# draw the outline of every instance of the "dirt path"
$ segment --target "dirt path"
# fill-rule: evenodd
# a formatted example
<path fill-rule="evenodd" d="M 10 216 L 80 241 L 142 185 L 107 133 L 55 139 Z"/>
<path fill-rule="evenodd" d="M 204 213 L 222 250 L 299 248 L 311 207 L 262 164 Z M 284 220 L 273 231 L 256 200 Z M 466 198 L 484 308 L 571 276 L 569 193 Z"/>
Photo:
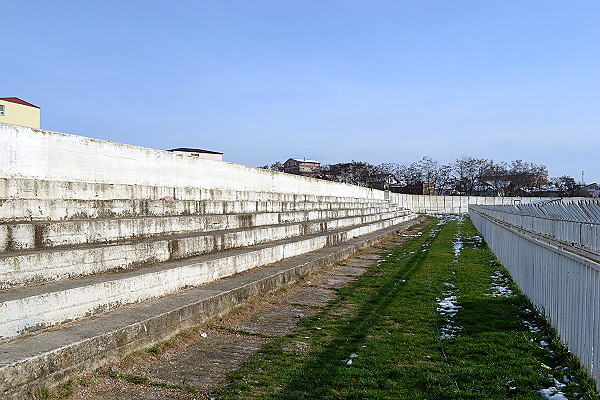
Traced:
<path fill-rule="evenodd" d="M 351 257 L 293 285 L 263 296 L 213 322 L 209 325 L 190 330 L 170 341 L 134 355 L 119 365 L 112 367 L 115 371 L 109 371 L 108 367 L 91 375 L 83 377 L 70 388 L 72 395 L 63 398 L 73 400 L 158 400 L 173 399 L 177 400 L 208 399 L 207 392 L 218 387 L 230 371 L 237 368 L 272 338 L 283 336 L 292 331 L 301 319 L 315 314 L 337 294 L 336 290 L 351 283 L 392 249 L 402 244 L 408 238 L 401 235 L 394 235 L 384 241 L 357 253 Z M 421 229 L 426 222 L 409 229 L 406 233 L 411 234 Z M 302 342 L 296 342 L 295 346 L 301 346 Z"/>

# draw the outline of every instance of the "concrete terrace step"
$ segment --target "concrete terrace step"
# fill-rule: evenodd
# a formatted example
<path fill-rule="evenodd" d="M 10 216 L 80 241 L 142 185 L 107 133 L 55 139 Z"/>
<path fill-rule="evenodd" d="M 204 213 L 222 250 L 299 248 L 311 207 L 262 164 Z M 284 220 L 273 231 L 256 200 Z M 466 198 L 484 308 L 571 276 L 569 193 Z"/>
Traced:
<path fill-rule="evenodd" d="M 378 208 L 366 208 L 308 211 L 232 214 L 206 214 L 194 215 L 109 218 L 97 219 L 0 224 L 0 252 L 62 246 L 72 246 L 84 244 L 104 243 L 149 237 L 212 231 L 299 222 L 304 222 L 382 213 L 398 209 L 393 207 L 380 207 Z"/>
<path fill-rule="evenodd" d="M 191 286 L 196 286 L 245 271 L 329 246 L 413 219 L 415 215 L 403 215 L 326 232 L 290 239 L 286 239 L 255 246 L 221 252 L 174 262 L 162 263 L 135 270 L 116 273 L 105 273 L 101 275 L 11 290 L 0 293 L 0 337 L 12 337 L 27 331 L 58 324 L 112 308 L 170 294 Z"/>
<path fill-rule="evenodd" d="M 159 237 L 118 242 L 107 244 L 97 244 L 60 248 L 0 253 L 0 288 L 4 289 L 12 287 L 101 273 L 114 270 L 132 268 L 153 263 L 174 260 L 236 248 L 254 245 L 368 223 L 373 223 L 387 219 L 406 216 L 409 212 L 401 211 L 373 214 L 354 217 L 265 226 Z"/>
<path fill-rule="evenodd" d="M 375 198 L 359 197 L 346 197 L 340 196 L 291 193 L 279 193 L 279 186 L 274 186 L 268 191 L 235 190 L 214 188 L 209 189 L 190 186 L 158 186 L 134 184 L 121 184 L 74 181 L 60 181 L 14 177 L 8 178 L 0 176 L 0 199 L 19 199 L 52 200 L 64 199 L 79 200 L 124 200 L 135 199 L 156 200 L 169 196 L 176 200 L 212 200 L 217 199 L 227 201 L 267 201 L 300 202 L 384 202 Z"/>
<path fill-rule="evenodd" d="M 131 352 L 149 347 L 172 336 L 181 331 L 220 315 L 258 295 L 275 289 L 346 257 L 358 249 L 374 243 L 402 228 L 418 223 L 417 219 L 412 219 L 402 224 L 378 231 L 300 256 L 161 298 L 131 305 L 89 318 L 67 324 L 58 330 L 41 331 L 15 338 L 0 345 L 0 388 L 6 399 L 18 399 L 31 398 L 34 390 L 45 385 L 55 385 L 70 378 L 123 358 Z"/>
<path fill-rule="evenodd" d="M 397 207 L 387 202 L 379 201 L 367 202 L 348 199 L 308 201 L 296 202 L 292 201 L 270 200 L 175 200 L 121 199 L 115 200 L 85 200 L 63 199 L 46 200 L 34 199 L 2 199 L 0 203 L 0 222 L 55 221 L 77 219 L 113 218 L 122 217 L 167 216 L 178 216 L 216 214 L 274 212 L 322 211 L 330 210 L 353 209 L 380 207 Z"/>

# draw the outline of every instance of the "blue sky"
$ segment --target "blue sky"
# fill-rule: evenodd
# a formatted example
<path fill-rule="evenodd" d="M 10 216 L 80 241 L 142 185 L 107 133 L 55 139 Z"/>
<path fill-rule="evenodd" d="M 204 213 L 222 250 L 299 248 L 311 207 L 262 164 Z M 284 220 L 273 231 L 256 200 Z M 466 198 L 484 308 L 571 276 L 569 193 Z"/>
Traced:
<path fill-rule="evenodd" d="M 600 1 L 439 0 L 389 1 L 319 0 L 109 1 L 56 1 L 2 0 L 2 36 L 0 97 L 17 96 L 42 108 L 42 128 L 154 148 L 193 147 L 222 151 L 227 161 L 256 166 L 297 156 L 332 163 L 358 160 L 374 163 L 415 161 L 426 155 L 446 164 L 466 155 L 503 161 L 519 159 L 547 165 L 551 176 L 570 175 L 579 180 L 585 170 L 585 182 L 600 181 Z"/>

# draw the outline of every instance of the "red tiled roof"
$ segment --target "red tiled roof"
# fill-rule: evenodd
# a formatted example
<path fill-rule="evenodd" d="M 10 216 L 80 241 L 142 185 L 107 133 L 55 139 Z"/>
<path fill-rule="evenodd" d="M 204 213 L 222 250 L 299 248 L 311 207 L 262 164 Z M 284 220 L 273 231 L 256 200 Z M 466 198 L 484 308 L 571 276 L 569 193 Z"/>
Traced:
<path fill-rule="evenodd" d="M 16 97 L 7 97 L 3 98 L 0 98 L 0 100 L 2 100 L 19 104 L 33 107 L 39 109 L 40 107 L 34 105 Z"/>

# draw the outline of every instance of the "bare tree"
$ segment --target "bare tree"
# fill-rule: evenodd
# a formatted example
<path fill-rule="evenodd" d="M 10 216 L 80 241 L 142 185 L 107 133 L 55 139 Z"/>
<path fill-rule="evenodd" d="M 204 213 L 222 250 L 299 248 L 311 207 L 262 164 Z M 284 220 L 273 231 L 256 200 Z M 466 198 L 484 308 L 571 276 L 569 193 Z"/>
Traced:
<path fill-rule="evenodd" d="M 557 178 L 551 178 L 551 184 L 560 196 L 569 197 L 587 197 L 591 194 L 588 192 L 579 185 L 574 178 L 565 175 Z"/>
<path fill-rule="evenodd" d="M 485 170 L 483 178 L 487 185 L 487 194 L 494 196 L 504 196 L 505 187 L 509 184 L 508 176 L 508 166 L 506 162 L 495 163 L 490 159 L 490 163 Z"/>
<path fill-rule="evenodd" d="M 396 179 L 400 180 L 402 166 L 401 165 L 396 163 L 389 162 L 387 163 L 382 163 L 378 165 L 375 167 L 378 174 L 388 174 L 393 175 Z"/>
<path fill-rule="evenodd" d="M 455 180 L 455 188 L 460 194 L 469 195 L 473 195 L 478 194 L 485 189 L 486 184 L 484 178 L 486 169 L 490 166 L 491 161 L 484 159 L 478 159 L 467 156 L 457 159 L 453 165 L 453 169 Z"/>
<path fill-rule="evenodd" d="M 436 184 L 436 194 L 447 194 L 449 187 L 452 177 L 452 164 L 446 164 L 439 167 Z"/>
<path fill-rule="evenodd" d="M 535 190 L 539 191 L 547 182 L 547 170 L 546 166 L 525 162 L 522 160 L 515 160 L 508 166 L 508 178 L 511 182 L 507 187 L 506 195 L 510 196 L 527 195 L 534 194 Z"/>
<path fill-rule="evenodd" d="M 260 166 L 257 168 L 268 170 L 280 172 L 283 172 L 284 170 L 284 164 L 278 161 L 268 165 Z"/>
<path fill-rule="evenodd" d="M 373 188 L 390 187 L 390 175 L 396 178 L 406 193 L 424 193 L 426 189 L 433 187 L 436 194 L 444 194 L 453 193 L 465 195 L 509 196 L 536 195 L 548 190 L 547 167 L 517 159 L 509 163 L 465 156 L 458 159 L 452 164 L 442 165 L 437 161 L 425 155 L 421 160 L 410 163 L 382 163 L 376 166 L 366 162 L 356 161 L 335 164 L 323 165 L 318 178 Z M 553 192 L 574 193 L 572 178 L 563 176 L 552 180 Z M 282 162 L 276 162 L 259 168 L 277 171 L 284 171 Z M 394 183 L 395 187 L 400 186 Z"/>
<path fill-rule="evenodd" d="M 424 156 L 421 160 L 415 163 L 416 169 L 420 172 L 420 176 L 423 183 L 428 183 L 435 184 L 437 180 L 440 167 L 439 163 L 428 156 Z"/>
<path fill-rule="evenodd" d="M 416 171 L 422 183 L 433 185 L 436 194 L 443 194 L 451 178 L 452 167 L 449 165 L 440 165 L 440 163 L 425 155 L 421 160 L 413 164 L 413 170 Z"/>
<path fill-rule="evenodd" d="M 342 163 L 326 165 L 322 166 L 320 178 L 334 181 L 368 187 L 372 177 L 376 172 L 376 167 L 368 163 L 356 161 L 353 161 L 349 163 Z"/>

